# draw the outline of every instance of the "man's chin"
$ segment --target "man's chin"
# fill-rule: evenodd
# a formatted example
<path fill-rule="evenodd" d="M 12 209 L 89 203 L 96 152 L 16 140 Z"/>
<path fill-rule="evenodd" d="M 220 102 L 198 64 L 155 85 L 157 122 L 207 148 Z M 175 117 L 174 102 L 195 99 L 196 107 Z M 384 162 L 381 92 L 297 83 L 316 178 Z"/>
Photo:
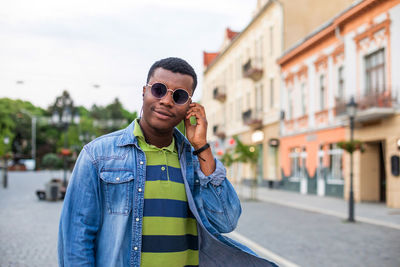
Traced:
<path fill-rule="evenodd" d="M 152 127 L 161 133 L 168 133 L 172 131 L 179 123 L 179 122 L 180 121 L 176 122 L 173 120 L 167 120 L 157 119 L 152 121 Z"/>

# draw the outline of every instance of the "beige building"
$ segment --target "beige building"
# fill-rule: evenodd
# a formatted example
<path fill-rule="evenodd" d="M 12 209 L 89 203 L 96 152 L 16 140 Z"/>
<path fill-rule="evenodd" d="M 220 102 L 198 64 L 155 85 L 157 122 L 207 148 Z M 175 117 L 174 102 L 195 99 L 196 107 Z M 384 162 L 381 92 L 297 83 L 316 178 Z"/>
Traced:
<path fill-rule="evenodd" d="M 282 171 L 282 188 L 306 194 L 317 194 L 321 196 L 334 196 L 348 199 L 351 185 L 351 163 L 349 154 L 340 148 L 340 142 L 350 139 L 349 118 L 345 106 L 352 98 L 356 104 L 354 138 L 363 143 L 364 152 L 357 151 L 353 155 L 354 197 L 356 201 L 381 202 L 390 207 L 400 208 L 400 101 L 398 97 L 400 92 L 400 82 L 399 71 L 400 37 L 395 33 L 400 33 L 400 0 L 364 0 L 342 11 L 301 42 L 287 50 L 278 62 L 281 66 L 283 84 L 281 96 L 282 109 L 285 115 L 282 119 L 280 145 L 280 156 Z"/>
<path fill-rule="evenodd" d="M 278 151 L 279 125 L 281 111 L 280 102 L 280 69 L 276 61 L 288 47 L 292 46 L 317 27 L 353 2 L 349 0 L 321 1 L 315 0 L 282 1 L 264 0 L 259 0 L 252 20 L 242 32 L 233 32 L 228 28 L 225 33 L 225 38 L 220 51 L 213 53 L 204 52 L 204 74 L 202 104 L 206 107 L 209 126 L 208 136 L 217 154 L 223 153 L 229 146 L 229 140 L 234 136 L 238 136 L 244 143 L 258 146 L 261 152 L 258 166 L 260 183 L 270 180 L 277 180 L 280 176 L 280 168 Z M 230 167 L 229 175 L 234 180 L 252 178 L 249 166 L 238 164 Z"/>

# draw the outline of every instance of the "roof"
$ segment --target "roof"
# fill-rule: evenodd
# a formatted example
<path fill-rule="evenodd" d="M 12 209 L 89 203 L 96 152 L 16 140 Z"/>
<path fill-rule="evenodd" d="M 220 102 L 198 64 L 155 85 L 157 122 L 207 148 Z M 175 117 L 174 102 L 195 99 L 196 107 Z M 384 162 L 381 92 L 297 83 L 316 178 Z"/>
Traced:
<path fill-rule="evenodd" d="M 232 31 L 229 27 L 227 28 L 226 29 L 226 35 L 229 40 L 231 40 L 235 38 L 240 32 L 238 32 Z"/>
<path fill-rule="evenodd" d="M 212 53 L 207 52 L 203 51 L 203 61 L 204 67 L 207 67 L 219 54 L 218 52 Z"/>

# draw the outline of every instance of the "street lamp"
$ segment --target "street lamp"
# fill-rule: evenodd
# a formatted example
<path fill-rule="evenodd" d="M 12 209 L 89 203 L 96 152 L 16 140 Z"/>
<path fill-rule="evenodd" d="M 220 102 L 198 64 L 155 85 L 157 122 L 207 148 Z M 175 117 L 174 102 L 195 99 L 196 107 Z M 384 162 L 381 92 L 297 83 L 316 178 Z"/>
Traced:
<path fill-rule="evenodd" d="M 31 119 L 31 138 L 32 146 L 31 144 L 32 150 L 31 155 L 35 165 L 34 168 L 35 170 L 36 168 L 36 131 L 37 117 L 33 115 L 29 112 L 25 110 L 20 110 L 20 112 L 30 117 Z"/>
<path fill-rule="evenodd" d="M 74 123 L 78 124 L 80 120 L 78 113 L 76 112 L 73 104 L 73 100 L 70 97 L 67 91 L 64 91 L 62 96 L 57 97 L 56 101 L 53 107 L 52 120 L 53 124 L 57 125 L 64 130 L 64 148 L 62 152 L 63 156 L 63 168 L 64 172 L 63 179 L 63 184 L 65 188 L 67 185 L 67 173 L 68 137 L 68 129 L 70 124 Z"/>
<path fill-rule="evenodd" d="M 348 221 L 351 222 L 355 222 L 354 215 L 354 202 L 353 181 L 353 151 L 354 153 L 353 149 L 350 153 L 350 183 L 349 204 L 349 212 Z M 357 109 L 357 104 L 354 99 L 354 97 L 351 97 L 350 102 L 347 103 L 346 108 L 347 115 L 349 116 L 350 124 L 350 140 L 351 144 L 353 144 L 354 138 L 354 119 L 356 115 Z"/>
<path fill-rule="evenodd" d="M 8 184 L 8 160 L 7 149 L 5 149 L 4 162 L 3 180 L 3 188 L 7 188 Z M 7 137 L 4 137 L 3 142 L 5 146 L 6 147 L 7 147 L 10 141 L 9 137 L 5 136 Z"/>

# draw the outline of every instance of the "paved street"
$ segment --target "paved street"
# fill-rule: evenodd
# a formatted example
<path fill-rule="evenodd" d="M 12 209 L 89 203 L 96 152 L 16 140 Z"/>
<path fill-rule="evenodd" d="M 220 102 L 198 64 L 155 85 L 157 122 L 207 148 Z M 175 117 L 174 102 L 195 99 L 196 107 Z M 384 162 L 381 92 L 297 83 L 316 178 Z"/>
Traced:
<path fill-rule="evenodd" d="M 362 223 L 353 224 L 345 222 L 339 218 L 263 202 L 248 202 L 242 201 L 243 212 L 238 227 L 237 232 L 276 254 L 300 266 L 375 266 L 396 267 L 400 266 L 400 230 Z"/>
<path fill-rule="evenodd" d="M 7 189 L 0 188 L 0 267 L 11 267 L 25 266 L 34 267 L 57 266 L 56 248 L 57 242 L 58 220 L 62 205 L 61 201 L 57 202 L 39 201 L 35 194 L 35 189 L 44 189 L 44 184 L 53 177 L 62 178 L 62 172 L 40 172 L 36 173 L 30 172 L 9 172 L 9 184 Z"/>
<path fill-rule="evenodd" d="M 300 266 L 400 266 L 400 230 L 371 224 L 362 223 L 350 224 L 337 217 L 303 210 L 266 202 L 256 202 L 242 201 L 243 213 L 238 227 L 237 232 L 268 250 Z M 62 202 L 49 202 L 39 201 L 35 194 L 35 189 L 44 188 L 45 183 L 52 177 L 62 178 L 62 173 L 41 172 L 37 173 L 27 172 L 10 172 L 9 177 L 9 189 L 0 188 L 0 267 L 17 266 L 57 266 L 56 250 L 58 219 L 61 208 Z M 278 198 L 279 191 L 274 192 Z"/>

